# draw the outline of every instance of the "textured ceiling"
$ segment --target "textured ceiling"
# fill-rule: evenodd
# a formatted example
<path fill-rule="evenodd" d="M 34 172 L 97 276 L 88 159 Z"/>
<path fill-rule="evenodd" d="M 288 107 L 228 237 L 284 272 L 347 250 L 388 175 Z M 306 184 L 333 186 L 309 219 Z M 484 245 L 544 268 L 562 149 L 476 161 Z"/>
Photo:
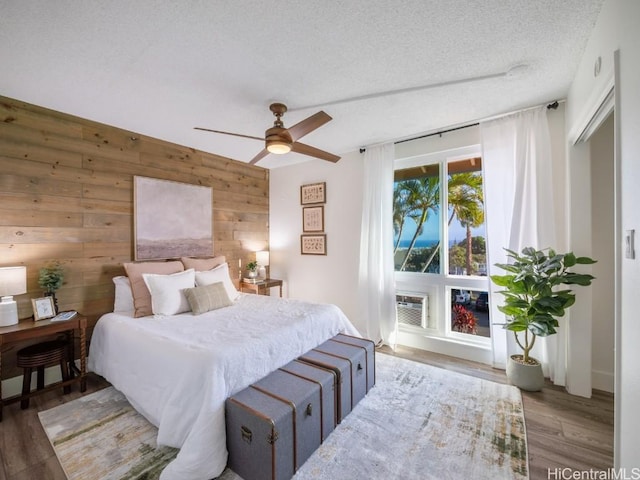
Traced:
<path fill-rule="evenodd" d="M 261 137 L 274 120 L 267 105 L 278 100 L 291 108 L 283 119 L 288 127 L 323 108 L 334 120 L 303 138 L 303 142 L 340 155 L 371 144 L 400 139 L 565 97 L 603 0 L 305 0 L 194 0 L 188 1 L 104 0 L 0 0 L 0 94 L 246 162 L 263 148 L 259 141 L 196 131 L 194 125 Z M 258 164 L 270 168 L 310 158 L 291 153 L 281 156 L 270 155 Z"/>

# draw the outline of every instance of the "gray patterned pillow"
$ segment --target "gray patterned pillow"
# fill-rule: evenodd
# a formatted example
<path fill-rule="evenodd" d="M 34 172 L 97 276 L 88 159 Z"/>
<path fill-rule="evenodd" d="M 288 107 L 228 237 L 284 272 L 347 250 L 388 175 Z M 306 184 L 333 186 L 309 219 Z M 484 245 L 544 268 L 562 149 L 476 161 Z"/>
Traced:
<path fill-rule="evenodd" d="M 197 315 L 213 310 L 229 306 L 233 304 L 228 295 L 223 283 L 217 282 L 208 285 L 185 289 L 183 291 L 185 295 L 193 313 Z"/>

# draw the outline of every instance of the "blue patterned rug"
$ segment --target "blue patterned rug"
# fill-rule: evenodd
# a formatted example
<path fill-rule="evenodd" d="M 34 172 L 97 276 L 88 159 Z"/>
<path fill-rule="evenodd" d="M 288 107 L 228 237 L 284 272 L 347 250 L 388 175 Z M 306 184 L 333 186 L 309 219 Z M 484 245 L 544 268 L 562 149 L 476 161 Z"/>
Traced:
<path fill-rule="evenodd" d="M 413 479 L 417 480 L 500 479 L 528 479 L 528 470 L 526 436 L 521 396 L 517 388 L 468 376 L 383 354 L 377 354 L 377 384 L 294 476 L 294 480 Z M 155 441 L 156 429 L 132 409 L 121 394 L 111 387 L 39 414 L 44 428 L 69 479 L 156 480 L 162 468 L 177 454 L 175 449 L 157 447 Z M 242 480 L 235 473 L 226 469 L 219 480 Z"/>

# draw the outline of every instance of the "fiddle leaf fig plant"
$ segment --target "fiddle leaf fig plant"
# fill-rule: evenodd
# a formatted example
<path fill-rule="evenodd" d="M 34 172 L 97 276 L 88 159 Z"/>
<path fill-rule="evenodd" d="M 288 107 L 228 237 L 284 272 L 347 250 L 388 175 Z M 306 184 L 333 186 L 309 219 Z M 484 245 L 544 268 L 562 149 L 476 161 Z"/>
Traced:
<path fill-rule="evenodd" d="M 570 270 L 573 266 L 594 264 L 595 260 L 588 257 L 577 257 L 571 252 L 560 254 L 551 249 L 537 250 L 531 247 L 525 247 L 520 254 L 507 248 L 508 256 L 513 262 L 506 264 L 495 264 L 501 269 L 507 271 L 506 275 L 490 275 L 493 283 L 505 289 L 497 292 L 505 297 L 504 304 L 497 308 L 508 317 L 502 327 L 513 332 L 517 344 L 523 351 L 522 363 L 530 364 L 538 362 L 529 356 L 538 336 L 543 337 L 555 334 L 559 325 L 557 318 L 564 316 L 566 309 L 575 303 L 575 295 L 570 288 L 561 289 L 565 285 L 589 286 L 595 278 L 589 274 L 576 273 Z"/>

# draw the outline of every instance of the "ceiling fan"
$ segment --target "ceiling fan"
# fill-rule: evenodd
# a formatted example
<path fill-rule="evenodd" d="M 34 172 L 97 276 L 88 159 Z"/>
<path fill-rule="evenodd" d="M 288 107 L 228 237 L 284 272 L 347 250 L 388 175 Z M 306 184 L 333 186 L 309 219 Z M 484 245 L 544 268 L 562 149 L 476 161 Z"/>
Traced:
<path fill-rule="evenodd" d="M 289 128 L 285 128 L 281 118 L 287 110 L 286 104 L 278 103 L 272 103 L 269 108 L 275 116 L 274 126 L 266 130 L 264 138 L 228 132 L 198 127 L 193 127 L 198 130 L 259 140 L 265 142 L 265 148 L 256 155 L 249 163 L 253 165 L 270 153 L 277 154 L 285 154 L 291 151 L 336 163 L 341 157 L 305 144 L 298 142 L 299 139 L 315 130 L 333 119 L 322 110 Z"/>

